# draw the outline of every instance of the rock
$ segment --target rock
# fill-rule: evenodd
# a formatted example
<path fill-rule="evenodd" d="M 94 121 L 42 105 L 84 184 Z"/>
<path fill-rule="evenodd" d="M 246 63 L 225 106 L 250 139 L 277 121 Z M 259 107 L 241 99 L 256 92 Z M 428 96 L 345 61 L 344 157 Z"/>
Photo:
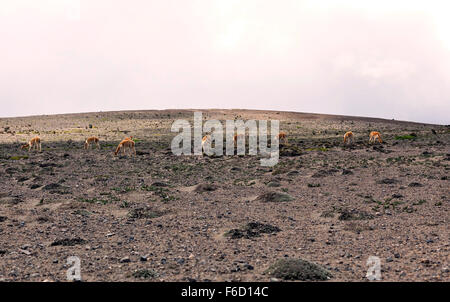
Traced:
<path fill-rule="evenodd" d="M 394 184 L 398 182 L 396 179 L 390 178 L 385 178 L 383 179 L 378 181 L 379 184 Z"/>
<path fill-rule="evenodd" d="M 427 267 L 431 267 L 432 266 L 432 262 L 428 259 L 424 259 L 421 261 L 421 265 L 422 264 Z"/>
<path fill-rule="evenodd" d="M 347 169 L 343 169 L 342 171 L 342 175 L 351 175 L 354 173 L 352 171 Z"/>
<path fill-rule="evenodd" d="M 209 192 L 217 190 L 218 187 L 216 185 L 210 184 L 200 184 L 195 187 L 194 191 L 198 193 L 207 192 Z"/>
<path fill-rule="evenodd" d="M 288 171 L 287 176 L 296 176 L 300 174 L 300 172 L 295 170 L 289 172 Z"/>
<path fill-rule="evenodd" d="M 270 182 L 266 185 L 269 187 L 279 187 L 282 185 L 278 182 L 274 181 Z"/>
<path fill-rule="evenodd" d="M 256 201 L 267 202 L 286 202 L 294 200 L 294 198 L 288 194 L 275 192 L 268 192 L 257 197 Z"/>
<path fill-rule="evenodd" d="M 150 152 L 138 150 L 136 150 L 136 154 L 137 156 L 148 155 L 150 154 Z"/>
<path fill-rule="evenodd" d="M 45 163 L 41 163 L 40 162 L 39 167 L 43 168 L 52 167 L 56 167 L 60 166 L 52 162 L 47 162 Z M 55 184 L 51 184 L 49 185 L 53 185 Z"/>
<path fill-rule="evenodd" d="M 69 194 L 71 193 L 68 187 L 63 186 L 57 183 L 53 183 L 46 185 L 41 189 L 49 191 L 53 194 L 55 193 L 60 194 Z"/>
<path fill-rule="evenodd" d="M 339 209 L 340 216 L 337 218 L 340 220 L 348 221 L 349 220 L 361 220 L 372 219 L 375 217 L 374 216 L 363 211 L 360 211 L 356 209 L 350 210 L 345 209 L 341 209 L 340 211 Z"/>
<path fill-rule="evenodd" d="M 20 252 L 26 255 L 31 255 L 31 252 L 27 250 L 21 249 L 19 249 Z"/>
<path fill-rule="evenodd" d="M 157 218 L 162 216 L 167 213 L 164 211 L 154 210 L 150 208 L 146 207 L 141 207 L 139 208 L 131 209 L 128 214 L 130 218 L 134 219 L 138 219 L 149 218 L 149 219 L 153 218 Z"/>
<path fill-rule="evenodd" d="M 133 272 L 132 276 L 138 279 L 152 279 L 158 277 L 158 273 L 156 271 L 152 270 L 144 269 L 140 269 L 142 270 L 138 270 L 134 272 Z"/>
<path fill-rule="evenodd" d="M 21 250 L 22 249 L 26 250 L 32 247 L 32 245 L 30 244 L 25 244 L 21 246 Z"/>
<path fill-rule="evenodd" d="M 21 177 L 16 181 L 20 182 L 24 182 L 28 180 L 29 178 L 25 176 Z"/>
<path fill-rule="evenodd" d="M 265 224 L 257 222 L 251 222 L 244 226 L 243 228 L 239 229 L 233 229 L 225 233 L 225 236 L 234 239 L 244 238 L 249 239 L 253 237 L 258 237 L 262 235 L 260 234 L 269 234 L 276 233 L 280 231 L 281 231 L 278 227 L 270 225 L 271 224 Z"/>
<path fill-rule="evenodd" d="M 80 244 L 85 244 L 86 242 L 86 240 L 79 238 L 66 238 L 59 240 L 54 240 L 56 241 L 52 242 L 50 246 L 72 246 Z"/>
<path fill-rule="evenodd" d="M 122 258 L 121 258 L 119 262 L 122 263 L 127 263 L 131 262 L 130 258 L 127 256 Z"/>
<path fill-rule="evenodd" d="M 384 147 L 380 145 L 375 145 L 371 148 L 374 150 L 380 152 L 384 152 Z"/>
<path fill-rule="evenodd" d="M 339 170 L 333 169 L 329 169 L 331 170 L 320 170 L 314 173 L 311 177 L 315 178 L 319 178 L 328 176 L 332 175 L 338 171 Z"/>

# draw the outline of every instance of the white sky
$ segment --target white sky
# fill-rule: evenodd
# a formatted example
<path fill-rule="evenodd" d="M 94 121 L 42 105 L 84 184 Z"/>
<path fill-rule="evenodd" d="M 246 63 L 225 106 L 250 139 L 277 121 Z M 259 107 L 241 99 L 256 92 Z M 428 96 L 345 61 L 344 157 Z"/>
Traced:
<path fill-rule="evenodd" d="M 75 112 L 142 109 L 187 108 L 251 108 L 368 116 L 446 124 L 450 124 L 450 10 L 450 1 L 379 0 L 375 1 L 287 0 L 119 0 L 0 0 L 0 117 Z"/>

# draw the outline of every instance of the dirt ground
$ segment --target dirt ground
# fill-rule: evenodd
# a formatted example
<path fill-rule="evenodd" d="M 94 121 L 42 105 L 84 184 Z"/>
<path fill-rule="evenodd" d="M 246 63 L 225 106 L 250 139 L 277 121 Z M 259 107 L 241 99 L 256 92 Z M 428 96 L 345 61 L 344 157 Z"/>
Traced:
<path fill-rule="evenodd" d="M 89 113 L 0 119 L 0 281 L 66 281 L 67 257 L 80 257 L 82 280 L 89 281 L 278 281 L 267 269 L 279 259 L 301 258 L 324 267 L 332 276 L 328 281 L 366 281 L 368 256 L 380 257 L 382 281 L 449 281 L 449 193 L 450 127 L 379 119 L 281 112 L 234 110 L 202 110 L 204 119 L 281 120 L 280 129 L 288 134 L 289 142 L 281 147 L 280 161 L 274 168 L 260 166 L 259 156 L 174 156 L 170 148 L 171 139 L 177 134 L 169 131 L 175 119 L 193 120 L 193 110 L 167 110 L 163 111 L 132 111 Z M 120 139 L 131 135 L 135 138 L 137 156 L 114 156 L 114 151 Z M 29 152 L 18 147 L 36 135 L 42 138 L 42 152 Z M 83 150 L 83 141 L 93 134 L 100 138 L 100 150 Z M 368 145 L 368 133 L 374 130 L 382 132 L 384 144 Z M 348 129 L 354 132 L 357 141 L 350 148 L 342 145 L 342 136 Z"/>

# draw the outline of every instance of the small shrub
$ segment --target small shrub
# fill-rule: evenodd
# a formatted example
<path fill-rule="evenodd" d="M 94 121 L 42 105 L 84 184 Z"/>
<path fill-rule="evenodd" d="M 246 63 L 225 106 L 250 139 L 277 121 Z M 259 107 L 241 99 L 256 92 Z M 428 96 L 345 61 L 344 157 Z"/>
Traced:
<path fill-rule="evenodd" d="M 315 187 L 319 187 L 322 185 L 320 183 L 316 184 L 308 183 L 308 187 L 312 188 Z"/>
<path fill-rule="evenodd" d="M 286 280 L 299 280 L 304 281 L 308 280 L 315 281 L 328 280 L 333 276 L 326 269 L 314 263 L 301 259 L 284 258 L 286 259 L 280 259 L 267 269 L 265 272 L 277 278 L 280 278 Z"/>
<path fill-rule="evenodd" d="M 417 135 L 414 135 L 410 134 L 408 135 L 396 136 L 395 139 L 398 140 L 413 140 L 417 138 Z"/>
<path fill-rule="evenodd" d="M 152 270 L 145 269 L 141 269 L 134 272 L 133 272 L 132 276 L 136 278 L 137 279 L 152 279 L 158 277 L 158 275 L 156 271 Z"/>
<path fill-rule="evenodd" d="M 23 156 L 12 156 L 8 159 L 12 160 L 16 160 L 27 159 L 30 157 L 26 155 Z"/>

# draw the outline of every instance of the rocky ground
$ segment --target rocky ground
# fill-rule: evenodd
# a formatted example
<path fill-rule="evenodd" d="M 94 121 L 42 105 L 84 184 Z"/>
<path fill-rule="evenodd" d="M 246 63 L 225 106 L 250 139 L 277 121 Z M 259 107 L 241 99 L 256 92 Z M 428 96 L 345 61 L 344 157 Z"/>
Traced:
<path fill-rule="evenodd" d="M 88 281 L 250 281 L 304 280 L 366 281 L 368 256 L 378 256 L 381 261 L 381 276 L 384 281 L 450 281 L 449 264 L 449 191 L 450 127 L 420 124 L 378 119 L 280 112 L 233 110 L 203 110 L 204 119 L 277 119 L 281 121 L 280 129 L 288 133 L 289 143 L 282 146 L 279 164 L 272 168 L 261 166 L 257 156 L 176 156 L 171 153 L 170 143 L 175 134 L 169 130 L 175 119 L 193 119 L 193 110 L 168 110 L 164 111 L 107 112 L 0 119 L 0 281 L 65 281 L 68 268 L 67 257 L 80 257 L 82 279 Z M 120 140 L 129 135 L 135 137 L 137 156 L 114 156 L 114 150 Z M 27 152 L 18 148 L 36 134 L 42 138 L 42 152 Z M 92 135 L 100 136 L 101 150 L 83 150 L 83 139 Z M 373 130 L 381 131 L 385 142 L 375 146 L 368 145 L 368 133 Z M 349 129 L 356 134 L 356 143 L 351 147 L 342 146 L 342 136 Z M 317 267 L 316 274 L 305 274 L 302 270 Z"/>

